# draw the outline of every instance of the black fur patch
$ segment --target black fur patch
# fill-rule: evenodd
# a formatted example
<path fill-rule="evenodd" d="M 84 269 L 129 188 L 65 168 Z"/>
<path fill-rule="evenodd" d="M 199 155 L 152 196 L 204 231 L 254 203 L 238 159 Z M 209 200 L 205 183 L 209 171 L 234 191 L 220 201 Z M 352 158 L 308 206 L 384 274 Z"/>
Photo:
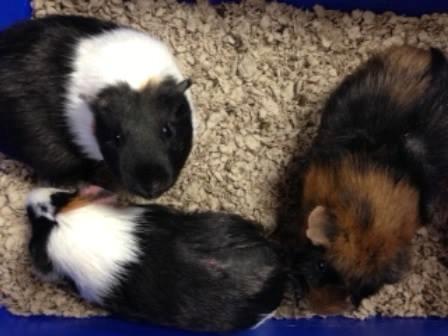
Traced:
<path fill-rule="evenodd" d="M 13 157 L 28 164 L 41 176 L 55 182 L 74 182 L 89 176 L 92 161 L 84 159 L 78 147 L 74 144 L 67 128 L 63 108 L 66 97 L 67 81 L 72 70 L 72 58 L 77 42 L 81 38 L 97 34 L 117 27 L 115 24 L 94 19 L 74 16 L 50 16 L 45 18 L 27 21 L 0 32 L 0 113 L 0 150 Z"/>
<path fill-rule="evenodd" d="M 76 191 L 74 192 L 57 192 L 52 194 L 50 198 L 51 198 L 51 203 L 54 207 L 56 213 L 62 208 L 71 200 L 76 196 L 78 192 Z"/>
<path fill-rule="evenodd" d="M 142 255 L 139 263 L 128 265 L 123 281 L 111 293 L 105 300 L 106 307 L 125 316 L 189 330 L 222 332 L 250 327 L 258 322 L 262 315 L 272 312 L 280 303 L 286 283 L 286 275 L 279 255 L 270 243 L 263 238 L 255 225 L 238 216 L 216 213 L 184 214 L 172 209 L 155 205 L 145 207 L 146 211 L 139 229 L 139 245 Z"/>
<path fill-rule="evenodd" d="M 37 217 L 34 212 L 32 207 L 27 207 L 27 213 L 31 226 L 32 235 L 29 244 L 29 252 L 34 266 L 40 273 L 45 274 L 51 273 L 53 270 L 53 266 L 51 261 L 47 253 L 47 244 L 49 235 L 53 227 L 57 225 L 57 223 L 48 219 L 45 217 Z"/>

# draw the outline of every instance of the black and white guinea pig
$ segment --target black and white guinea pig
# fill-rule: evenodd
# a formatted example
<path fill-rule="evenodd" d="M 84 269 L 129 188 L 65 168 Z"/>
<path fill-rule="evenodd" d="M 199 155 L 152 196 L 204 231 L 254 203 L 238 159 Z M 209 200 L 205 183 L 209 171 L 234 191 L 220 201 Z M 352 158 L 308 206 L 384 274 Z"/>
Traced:
<path fill-rule="evenodd" d="M 268 317 L 279 305 L 284 291 L 286 276 L 278 249 L 265 239 L 254 224 L 238 216 L 220 213 L 185 213 L 160 205 L 146 205 L 118 206 L 112 195 L 97 187 L 90 187 L 77 192 L 71 192 L 48 188 L 36 189 L 30 193 L 27 202 L 27 210 L 32 232 L 29 248 L 34 267 L 39 275 L 48 280 L 68 280 L 83 298 L 121 316 L 188 330 L 222 332 L 254 326 Z"/>
<path fill-rule="evenodd" d="M 191 150 L 193 134 L 193 109 L 189 89 L 191 81 L 183 77 L 169 49 L 160 41 L 142 32 L 93 18 L 73 16 L 51 16 L 18 24 L 0 33 L 0 150 L 29 165 L 42 177 L 58 183 L 85 181 L 104 184 L 116 182 L 132 192 L 145 197 L 156 197 L 171 187 L 175 182 Z"/>

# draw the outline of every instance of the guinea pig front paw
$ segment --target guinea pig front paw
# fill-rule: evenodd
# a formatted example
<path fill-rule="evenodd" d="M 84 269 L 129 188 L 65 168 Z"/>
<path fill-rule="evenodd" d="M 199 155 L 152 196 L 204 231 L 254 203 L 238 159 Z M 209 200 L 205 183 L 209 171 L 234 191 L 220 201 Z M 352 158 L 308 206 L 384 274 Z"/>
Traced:
<path fill-rule="evenodd" d="M 62 281 L 62 277 L 58 274 L 55 272 L 50 272 L 46 273 L 39 270 L 35 267 L 32 267 L 31 269 L 31 273 L 37 278 L 43 281 L 44 282 L 48 282 L 55 283 L 60 282 Z"/>

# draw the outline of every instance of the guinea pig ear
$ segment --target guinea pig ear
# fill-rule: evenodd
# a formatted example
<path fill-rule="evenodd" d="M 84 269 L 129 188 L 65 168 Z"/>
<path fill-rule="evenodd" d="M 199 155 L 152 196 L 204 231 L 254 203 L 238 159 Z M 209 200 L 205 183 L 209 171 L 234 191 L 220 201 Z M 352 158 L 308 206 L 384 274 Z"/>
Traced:
<path fill-rule="evenodd" d="M 329 247 L 337 231 L 337 227 L 331 214 L 329 210 L 325 207 L 321 205 L 318 205 L 311 211 L 308 217 L 307 222 L 307 226 L 306 235 L 309 240 L 316 246 Z"/>
<path fill-rule="evenodd" d="M 79 97 L 91 110 L 96 115 L 98 110 L 103 111 L 106 106 L 106 100 L 104 99 L 99 99 L 97 95 L 80 94 Z"/>
<path fill-rule="evenodd" d="M 188 89 L 189 89 L 192 84 L 192 82 L 191 78 L 187 78 L 182 81 L 178 83 L 177 83 L 176 87 L 178 91 L 183 93 L 184 92 Z"/>

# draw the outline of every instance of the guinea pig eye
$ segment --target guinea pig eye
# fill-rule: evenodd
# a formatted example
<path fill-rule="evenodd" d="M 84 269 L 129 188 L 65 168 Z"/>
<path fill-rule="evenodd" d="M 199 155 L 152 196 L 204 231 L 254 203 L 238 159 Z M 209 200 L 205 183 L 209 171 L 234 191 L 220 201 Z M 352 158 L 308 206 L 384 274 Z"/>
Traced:
<path fill-rule="evenodd" d="M 119 146 L 120 145 L 122 140 L 122 136 L 120 134 L 116 134 L 114 137 L 114 141 L 116 146 Z"/>
<path fill-rule="evenodd" d="M 172 125 L 167 124 L 162 127 L 162 134 L 163 138 L 168 139 L 172 138 L 173 134 L 173 130 L 171 126 Z"/>
<path fill-rule="evenodd" d="M 121 134 L 117 133 L 115 134 L 110 134 L 107 139 L 106 142 L 109 146 L 116 147 L 120 146 L 122 141 L 122 138 Z"/>
<path fill-rule="evenodd" d="M 325 261 L 321 260 L 317 263 L 317 267 L 318 271 L 323 272 L 327 271 L 328 267 L 327 263 Z"/>

